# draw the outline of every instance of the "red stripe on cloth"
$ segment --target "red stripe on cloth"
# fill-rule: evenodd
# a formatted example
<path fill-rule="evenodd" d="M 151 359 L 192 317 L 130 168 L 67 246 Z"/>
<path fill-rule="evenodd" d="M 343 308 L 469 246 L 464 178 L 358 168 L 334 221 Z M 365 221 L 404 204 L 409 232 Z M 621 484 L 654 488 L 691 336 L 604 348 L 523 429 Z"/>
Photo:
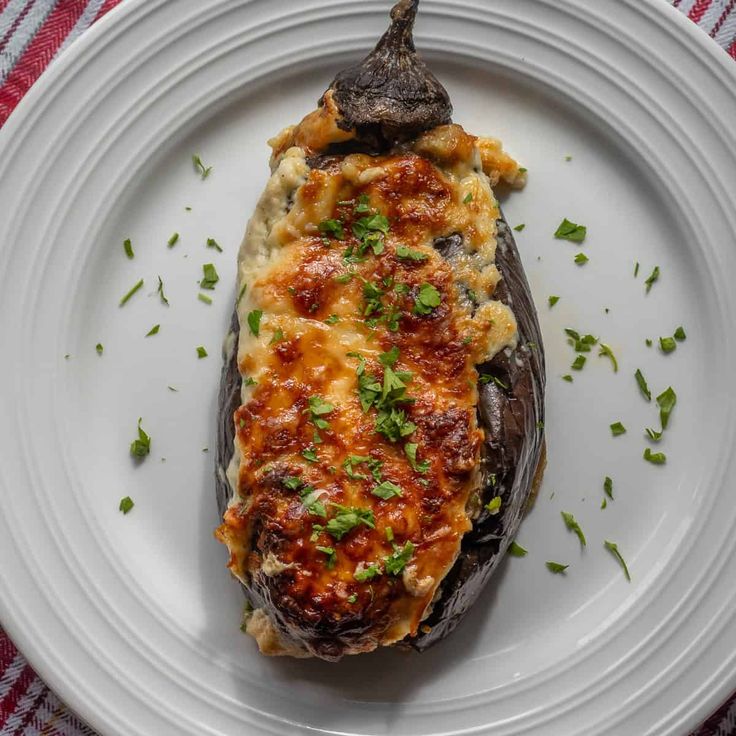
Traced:
<path fill-rule="evenodd" d="M 4 632 L 0 631 L 0 677 L 2 677 L 3 673 L 13 660 L 16 653 L 16 649 L 10 640 Z"/>
<path fill-rule="evenodd" d="M 13 684 L 3 700 L 0 703 L 0 724 L 4 724 L 7 719 L 14 711 L 18 702 L 36 676 L 30 666 L 26 664 L 21 671 L 20 675 Z"/>
<path fill-rule="evenodd" d="M 48 697 L 49 689 L 45 686 L 43 686 L 28 707 L 26 714 L 14 729 L 3 736 L 24 736 L 27 728 L 36 715 L 38 710 L 44 699 Z"/>
<path fill-rule="evenodd" d="M 727 52 L 730 56 L 736 60 L 736 37 L 733 42 L 727 50 Z"/>
<path fill-rule="evenodd" d="M 736 5 L 736 0 L 730 0 L 730 1 L 719 18 L 716 24 L 710 33 L 710 36 L 714 38 L 721 28 Z"/>
<path fill-rule="evenodd" d="M 691 10 L 688 16 L 690 19 L 697 23 L 699 22 L 706 11 L 710 6 L 713 0 L 697 0 L 697 1 Z"/>
<path fill-rule="evenodd" d="M 88 0 L 60 0 L 48 17 L 22 55 L 0 89 L 0 127 L 5 122 L 15 107 L 46 67 L 85 9 Z"/>
<path fill-rule="evenodd" d="M 31 3 L 26 3 L 19 14 L 10 27 L 4 37 L 0 38 L 0 52 L 2 52 L 24 19 L 31 7 Z"/>
<path fill-rule="evenodd" d="M 105 0 L 96 17 L 95 20 L 99 19 L 113 8 L 119 4 L 122 0 Z"/>

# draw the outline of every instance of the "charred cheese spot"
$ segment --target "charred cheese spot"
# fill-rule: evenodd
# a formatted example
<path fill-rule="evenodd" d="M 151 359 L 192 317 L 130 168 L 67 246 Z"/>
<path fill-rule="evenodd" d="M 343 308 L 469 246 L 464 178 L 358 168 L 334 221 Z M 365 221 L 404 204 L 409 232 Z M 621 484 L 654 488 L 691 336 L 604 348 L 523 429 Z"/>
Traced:
<path fill-rule="evenodd" d="M 336 134 L 329 104 L 274 141 L 275 171 L 241 247 L 239 276 L 248 287 L 238 309 L 241 326 L 238 350 L 239 371 L 256 382 L 244 390 L 242 406 L 235 412 L 236 453 L 228 475 L 235 494 L 217 536 L 231 549 L 230 570 L 273 604 L 273 619 L 261 611 L 250 626 L 265 653 L 299 650 L 321 654 L 367 651 L 416 633 L 441 582 L 458 555 L 463 535 L 472 527 L 467 510 L 478 487 L 482 431 L 477 424 L 477 365 L 516 341 L 516 327 L 511 310 L 491 298 L 499 276 L 494 264 L 497 203 L 481 167 L 484 148 L 458 126 L 443 126 L 422 136 L 412 147 L 380 156 L 357 154 L 325 159 L 318 168 L 308 168 L 305 155 L 324 149 L 327 141 L 344 140 L 345 130 Z M 395 370 L 403 376 L 410 401 L 397 405 L 415 428 L 396 442 L 376 430 L 376 408 L 361 408 L 357 369 L 381 383 L 385 374 L 380 354 L 398 348 Z M 366 208 L 389 219 L 376 253 L 370 247 L 355 257 Z M 358 508 L 365 519 L 335 536 L 326 520 Z M 393 575 L 387 570 L 386 560 L 406 548 L 411 552 Z M 423 291 L 431 287 L 439 296 L 439 304 L 417 310 Z M 401 490 L 385 499 L 373 493 L 381 479 Z M 263 311 L 258 336 L 249 331 L 247 316 L 253 310 Z M 340 221 L 344 237 L 319 229 L 324 220 Z M 412 467 L 403 445 L 417 444 L 420 469 Z M 375 564 L 383 571 L 372 579 L 356 580 L 355 574 Z M 453 250 L 442 254 L 434 245 L 452 236 Z M 499 152 L 486 145 L 497 166 L 506 165 Z"/>

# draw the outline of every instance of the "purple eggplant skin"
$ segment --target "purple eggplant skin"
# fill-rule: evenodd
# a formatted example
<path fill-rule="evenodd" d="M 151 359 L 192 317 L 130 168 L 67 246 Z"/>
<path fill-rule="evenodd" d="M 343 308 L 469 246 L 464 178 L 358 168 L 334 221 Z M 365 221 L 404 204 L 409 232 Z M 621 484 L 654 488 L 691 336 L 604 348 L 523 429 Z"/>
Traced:
<path fill-rule="evenodd" d="M 495 516 L 483 508 L 464 538 L 457 561 L 442 582 L 431 610 L 416 636 L 401 643 L 423 651 L 449 634 L 457 625 L 484 588 L 506 553 L 530 504 L 544 465 L 544 409 L 545 371 L 543 345 L 536 310 L 512 233 L 502 215 L 498 222 L 496 265 L 502 277 L 492 297 L 510 306 L 518 323 L 518 346 L 500 352 L 492 360 L 477 367 L 480 374 L 494 378 L 479 382 L 478 423 L 487 433 L 482 453 L 482 505 L 498 495 L 503 503 Z M 392 11 L 392 25 L 372 53 L 358 65 L 338 74 L 331 87 L 344 127 L 356 131 L 355 144 L 334 146 L 308 162 L 318 168 L 324 155 L 340 155 L 354 149 L 376 154 L 436 126 L 450 123 L 452 109 L 448 94 L 416 54 L 411 32 L 420 0 L 401 0 Z M 237 350 L 232 350 L 223 367 L 219 396 L 216 489 L 219 512 L 222 516 L 233 494 L 223 473 L 232 458 L 235 433 L 233 415 L 240 405 L 241 379 L 237 364 Z M 461 234 L 435 240 L 435 248 L 449 261 L 463 245 Z M 272 610 L 270 602 L 244 586 L 245 595 L 253 606 Z M 234 312 L 231 331 L 239 335 L 238 317 Z"/>

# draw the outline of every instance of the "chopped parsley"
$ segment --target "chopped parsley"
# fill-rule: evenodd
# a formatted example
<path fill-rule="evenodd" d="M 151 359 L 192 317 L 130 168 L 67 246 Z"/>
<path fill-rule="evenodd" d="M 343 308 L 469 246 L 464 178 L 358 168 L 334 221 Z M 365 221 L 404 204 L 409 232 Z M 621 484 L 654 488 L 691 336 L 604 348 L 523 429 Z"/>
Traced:
<path fill-rule="evenodd" d="M 648 386 L 645 378 L 639 368 L 635 373 L 635 378 L 642 394 L 646 399 L 647 401 L 651 401 L 651 392 Z"/>
<path fill-rule="evenodd" d="M 195 169 L 200 176 L 202 180 L 205 180 L 210 174 L 212 170 L 213 166 L 206 167 L 203 163 L 199 155 L 193 155 L 192 159 Z"/>
<path fill-rule="evenodd" d="M 626 578 L 630 583 L 631 579 L 630 574 L 627 566 L 625 561 L 620 552 L 616 544 L 612 542 L 606 540 L 604 543 L 605 548 L 610 551 L 617 560 L 621 566 Z"/>
<path fill-rule="evenodd" d="M 650 339 L 648 338 L 644 340 L 647 347 L 651 347 L 653 343 L 654 342 Z"/>
<path fill-rule="evenodd" d="M 634 272 L 634 278 L 637 278 L 638 276 L 640 265 L 638 261 L 635 263 Z"/>
<path fill-rule="evenodd" d="M 402 489 L 397 485 L 389 481 L 384 481 L 371 490 L 372 495 L 382 499 L 387 500 L 397 496 L 402 496 L 403 494 Z"/>
<path fill-rule="evenodd" d="M 574 258 L 575 263 L 580 266 L 585 265 L 590 259 L 583 252 L 579 252 L 581 253 L 576 254 Z"/>
<path fill-rule="evenodd" d="M 325 219 L 320 222 L 318 228 L 320 233 L 325 237 L 330 236 L 339 240 L 344 240 L 345 237 L 344 228 L 342 221 L 337 219 Z"/>
<path fill-rule="evenodd" d="M 652 272 L 649 277 L 645 281 L 646 289 L 645 293 L 649 293 L 653 284 L 659 279 L 660 271 L 659 267 L 655 266 Z"/>
<path fill-rule="evenodd" d="M 397 576 L 402 572 L 413 555 L 415 549 L 415 545 L 411 541 L 407 541 L 402 548 L 395 543 L 393 543 L 394 552 L 388 557 L 384 559 L 386 573 L 390 575 Z"/>
<path fill-rule="evenodd" d="M 149 331 L 145 336 L 146 337 L 152 336 L 158 334 L 160 329 L 160 324 L 155 324 Z"/>
<path fill-rule="evenodd" d="M 327 555 L 328 558 L 326 564 L 326 568 L 330 569 L 334 568 L 337 559 L 336 550 L 332 547 L 325 546 L 321 546 L 317 545 L 316 548 L 319 551 Z"/>
<path fill-rule="evenodd" d="M 257 310 L 257 309 L 248 313 L 247 317 L 247 321 L 249 328 L 251 332 L 254 336 L 258 337 L 260 332 L 260 324 L 263 313 L 262 310 Z"/>
<path fill-rule="evenodd" d="M 565 218 L 559 226 L 554 234 L 554 238 L 577 242 L 582 242 L 586 239 L 587 230 L 586 226 L 574 223 Z"/>
<path fill-rule="evenodd" d="M 573 378 L 572 375 L 568 374 L 562 376 L 562 380 L 566 381 L 567 382 L 573 382 Z"/>
<path fill-rule="evenodd" d="M 660 337 L 659 342 L 661 351 L 666 354 L 670 353 L 676 350 L 677 344 L 673 337 Z"/>
<path fill-rule="evenodd" d="M 528 550 L 524 548 L 515 541 L 512 541 L 508 548 L 508 552 L 511 556 L 518 557 L 524 557 L 528 554 Z"/>
<path fill-rule="evenodd" d="M 573 347 L 574 351 L 579 353 L 590 352 L 593 345 L 598 344 L 598 339 L 592 335 L 588 334 L 582 336 L 576 331 L 570 328 L 565 328 L 565 333 L 569 336 L 568 343 Z"/>
<path fill-rule="evenodd" d="M 575 359 L 571 366 L 572 370 L 582 370 L 586 362 L 586 355 L 579 354 Z"/>
<path fill-rule="evenodd" d="M 649 439 L 654 442 L 658 442 L 661 438 L 663 434 L 663 431 L 657 431 L 652 428 L 645 428 L 645 432 Z"/>
<path fill-rule="evenodd" d="M 212 238 L 207 238 L 206 243 L 206 247 L 209 248 L 213 248 L 219 252 L 222 253 L 223 251 L 222 247 L 218 244 L 216 240 Z"/>
<path fill-rule="evenodd" d="M 246 291 L 247 287 L 247 283 L 244 283 L 241 288 L 236 301 L 236 306 L 238 306 L 244 295 Z"/>
<path fill-rule="evenodd" d="M 400 353 L 398 346 L 393 346 L 390 350 L 386 352 L 379 355 L 379 360 L 384 366 L 388 367 L 393 368 L 398 360 Z"/>
<path fill-rule="evenodd" d="M 525 228 L 525 223 L 521 223 L 513 228 L 514 230 L 518 232 L 522 232 Z"/>
<path fill-rule="evenodd" d="M 128 495 L 120 500 L 119 506 L 119 510 L 125 515 L 131 511 L 134 506 L 133 501 Z"/>
<path fill-rule="evenodd" d="M 180 237 L 178 232 L 174 232 L 170 237 L 167 242 L 167 247 L 171 248 L 178 242 L 179 238 Z"/>
<path fill-rule="evenodd" d="M 139 418 L 137 428 L 138 426 L 138 437 L 130 444 L 130 453 L 133 457 L 142 458 L 150 454 L 151 444 L 151 438 L 141 427 L 142 418 Z"/>
<path fill-rule="evenodd" d="M 662 430 L 666 429 L 669 421 L 670 415 L 676 404 L 677 398 L 676 394 L 672 387 L 668 387 L 663 393 L 656 397 L 656 402 L 660 409 L 660 417 Z"/>
<path fill-rule="evenodd" d="M 548 299 L 548 304 L 551 309 L 553 307 L 559 302 L 560 298 L 559 296 L 549 296 Z"/>
<path fill-rule="evenodd" d="M 329 519 L 325 525 L 315 524 L 312 526 L 316 533 L 324 531 L 338 541 L 358 526 L 364 525 L 372 529 L 375 528 L 375 521 L 373 511 L 367 508 L 353 507 L 346 507 L 335 504 L 335 506 L 338 510 L 334 517 Z"/>
<path fill-rule="evenodd" d="M 157 292 L 159 295 L 161 301 L 165 306 L 169 306 L 169 301 L 164 292 L 164 287 L 163 282 L 160 276 L 158 276 L 158 283 Z"/>
<path fill-rule="evenodd" d="M 131 299 L 134 294 L 142 288 L 144 284 L 144 280 L 141 278 L 121 299 L 118 306 L 123 306 Z"/>
<path fill-rule="evenodd" d="M 587 543 L 585 536 L 579 524 L 571 513 L 561 511 L 561 515 L 568 530 L 574 532 L 577 536 L 582 546 L 585 547 Z"/>
<path fill-rule="evenodd" d="M 349 596 L 348 595 L 347 601 L 348 603 L 353 604 L 357 602 L 357 594 L 354 593 Z"/>
<path fill-rule="evenodd" d="M 610 427 L 613 437 L 619 436 L 626 433 L 626 429 L 621 422 L 616 422 L 612 424 L 611 423 Z"/>
<path fill-rule="evenodd" d="M 644 451 L 643 456 L 645 460 L 655 465 L 662 465 L 666 463 L 666 455 L 660 452 L 658 453 L 653 453 L 650 448 L 646 447 Z"/>
<path fill-rule="evenodd" d="M 198 299 L 204 303 L 210 305 L 214 302 L 213 301 L 212 298 L 205 294 L 200 292 L 199 294 L 198 292 Z"/>
<path fill-rule="evenodd" d="M 674 334 L 674 338 L 679 342 L 684 341 L 686 338 L 686 334 L 683 327 L 679 326 L 675 331 Z"/>
<path fill-rule="evenodd" d="M 616 358 L 611 348 L 606 344 L 600 343 L 599 357 L 603 356 L 607 357 L 611 360 L 614 372 L 618 372 L 618 363 Z"/>
<path fill-rule="evenodd" d="M 326 324 L 333 325 L 339 322 L 340 320 L 339 316 L 335 314 L 330 314 L 324 321 Z"/>
<path fill-rule="evenodd" d="M 417 315 L 429 315 L 441 302 L 441 296 L 438 290 L 432 285 L 425 282 L 420 285 L 418 293 L 415 299 L 415 303 L 413 311 Z"/>
<path fill-rule="evenodd" d="M 100 343 L 97 343 L 95 347 L 96 351 L 98 355 L 102 355 L 104 350 L 104 346 Z"/>
<path fill-rule="evenodd" d="M 321 417 L 329 414 L 335 410 L 335 406 L 332 404 L 323 400 L 320 396 L 311 396 L 308 401 L 309 406 L 303 412 L 310 414 L 310 418 L 313 424 L 319 429 L 327 429 L 329 426 L 328 422 Z"/>
<path fill-rule="evenodd" d="M 404 445 L 404 451 L 413 470 L 421 474 L 427 473 L 430 468 L 430 461 L 417 461 L 417 455 L 418 445 L 413 443 L 408 443 Z"/>
<path fill-rule="evenodd" d="M 492 515 L 497 515 L 501 509 L 502 501 L 501 496 L 495 496 L 483 507 Z"/>
<path fill-rule="evenodd" d="M 271 345 L 283 341 L 284 337 L 284 333 L 281 328 L 277 328 L 273 333 L 269 345 Z"/>
<path fill-rule="evenodd" d="M 614 496 L 613 495 L 613 482 L 610 477 L 606 476 L 604 480 L 603 486 L 606 496 L 613 500 Z"/>
<path fill-rule="evenodd" d="M 196 349 L 197 354 L 199 359 L 206 358 L 208 355 L 207 350 L 202 346 L 198 346 Z"/>
<path fill-rule="evenodd" d="M 420 251 L 409 248 L 403 245 L 399 245 L 396 249 L 397 258 L 419 262 L 427 260 L 428 255 Z"/>
<path fill-rule="evenodd" d="M 382 574 L 380 567 L 375 563 L 371 563 L 360 570 L 355 570 L 353 577 L 358 582 L 365 582 L 373 579 L 373 578 Z"/>
<path fill-rule="evenodd" d="M 131 239 L 125 239 L 123 243 L 124 250 L 126 255 L 129 259 L 134 259 L 134 252 L 132 246 Z"/>
<path fill-rule="evenodd" d="M 202 289 L 214 290 L 216 284 L 219 280 L 219 276 L 214 265 L 212 263 L 203 265 L 203 277 L 200 283 Z"/>
<path fill-rule="evenodd" d="M 548 570 L 555 574 L 564 574 L 567 569 L 568 569 L 569 565 L 556 562 L 552 561 L 547 561 L 545 564 Z"/>
<path fill-rule="evenodd" d="M 469 192 L 465 197 L 463 200 L 463 204 L 468 204 L 472 202 L 473 200 L 473 196 L 472 192 Z"/>
<path fill-rule="evenodd" d="M 302 455 L 306 460 L 310 462 L 315 463 L 319 462 L 319 459 L 313 446 L 302 451 Z"/>

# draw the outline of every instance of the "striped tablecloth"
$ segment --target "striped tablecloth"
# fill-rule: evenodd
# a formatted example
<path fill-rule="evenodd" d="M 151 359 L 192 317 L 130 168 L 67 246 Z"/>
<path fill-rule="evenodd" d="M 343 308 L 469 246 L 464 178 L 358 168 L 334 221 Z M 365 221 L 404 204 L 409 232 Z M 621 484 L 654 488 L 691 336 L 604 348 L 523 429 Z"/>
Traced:
<path fill-rule="evenodd" d="M 5 122 L 23 96 L 48 65 L 93 23 L 122 0 L 0 0 L 0 127 Z M 36 675 L 0 627 L 0 736 L 95 736 L 93 732 L 62 704 Z M 670 0 L 673 5 L 695 22 L 736 60 L 736 0 Z M 693 736 L 736 736 L 736 696 L 700 727 Z"/>

